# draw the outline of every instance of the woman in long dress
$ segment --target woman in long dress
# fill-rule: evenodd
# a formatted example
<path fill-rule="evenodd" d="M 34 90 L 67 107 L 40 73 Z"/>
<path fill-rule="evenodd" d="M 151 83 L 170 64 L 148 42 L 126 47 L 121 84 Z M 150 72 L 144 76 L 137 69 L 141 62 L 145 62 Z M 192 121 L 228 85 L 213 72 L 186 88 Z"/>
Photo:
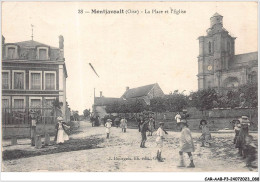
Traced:
<path fill-rule="evenodd" d="M 57 134 L 57 139 L 56 143 L 58 144 L 65 143 L 63 142 L 69 140 L 69 137 L 65 130 L 65 128 L 71 128 L 68 126 L 63 122 L 61 121 L 63 121 L 62 117 L 58 117 L 57 119 L 58 121 L 57 131 L 58 129 Z"/>

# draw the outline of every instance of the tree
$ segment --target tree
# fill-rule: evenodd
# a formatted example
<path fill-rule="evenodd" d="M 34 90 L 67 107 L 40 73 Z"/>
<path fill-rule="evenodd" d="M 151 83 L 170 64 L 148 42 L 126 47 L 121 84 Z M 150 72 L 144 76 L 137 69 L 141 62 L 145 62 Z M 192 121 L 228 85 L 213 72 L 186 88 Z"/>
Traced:
<path fill-rule="evenodd" d="M 160 97 L 156 97 L 150 100 L 150 107 L 153 112 L 165 112 L 166 110 L 165 103 L 165 99 Z"/>
<path fill-rule="evenodd" d="M 74 121 L 79 121 L 79 116 L 78 111 L 72 111 L 72 116 Z"/>
<path fill-rule="evenodd" d="M 245 106 L 250 107 L 257 107 L 258 105 L 258 88 L 257 84 L 251 83 L 243 85 L 241 85 L 238 89 L 238 91 L 240 95 L 242 94 L 244 95 L 239 97 L 241 98 L 242 96 L 245 100 Z"/>
<path fill-rule="evenodd" d="M 166 110 L 170 111 L 171 112 L 179 112 L 183 110 L 183 109 L 187 107 L 188 103 L 188 98 L 184 94 L 177 92 L 179 91 L 174 91 L 174 93 L 170 95 L 166 96 L 165 100 L 165 104 Z"/>
<path fill-rule="evenodd" d="M 191 93 L 190 96 L 191 99 L 190 100 L 189 105 L 195 107 L 199 110 L 203 112 L 204 110 L 208 110 L 213 108 L 214 106 L 214 101 L 217 101 L 218 99 L 218 97 L 216 91 L 213 89 L 208 89 L 206 90 L 200 90 L 196 92 Z"/>
<path fill-rule="evenodd" d="M 90 116 L 90 109 L 85 109 L 83 112 L 84 117 L 86 118 Z"/>

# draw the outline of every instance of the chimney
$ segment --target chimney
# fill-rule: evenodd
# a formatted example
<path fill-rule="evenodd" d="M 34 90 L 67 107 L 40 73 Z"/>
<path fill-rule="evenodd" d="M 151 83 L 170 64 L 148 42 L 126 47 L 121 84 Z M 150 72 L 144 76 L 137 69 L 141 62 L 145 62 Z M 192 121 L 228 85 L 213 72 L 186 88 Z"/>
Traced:
<path fill-rule="evenodd" d="M 2 34 L 2 47 L 5 43 L 5 38 Z"/>
<path fill-rule="evenodd" d="M 100 93 L 100 97 L 103 97 L 102 92 L 101 90 Z"/>
<path fill-rule="evenodd" d="M 64 59 L 64 39 L 62 35 L 60 35 L 59 38 L 59 43 L 60 55 L 60 59 Z"/>
<path fill-rule="evenodd" d="M 126 89 L 127 92 L 129 90 L 129 86 L 127 86 Z"/>

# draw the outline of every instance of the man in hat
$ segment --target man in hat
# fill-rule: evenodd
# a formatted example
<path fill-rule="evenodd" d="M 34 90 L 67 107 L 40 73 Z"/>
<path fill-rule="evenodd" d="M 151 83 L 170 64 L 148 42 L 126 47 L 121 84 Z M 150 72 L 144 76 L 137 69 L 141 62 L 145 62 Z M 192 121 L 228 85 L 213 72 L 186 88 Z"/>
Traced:
<path fill-rule="evenodd" d="M 149 118 L 147 117 L 146 116 L 143 120 L 143 118 L 141 119 L 140 128 L 141 136 L 142 138 L 140 146 L 142 148 L 146 148 L 145 145 L 145 143 L 147 139 L 146 132 L 148 131 L 152 132 L 151 131 L 148 126 L 149 122 Z"/>
<path fill-rule="evenodd" d="M 31 123 L 31 146 L 35 146 L 35 142 L 36 132 L 36 122 L 37 124 L 36 117 L 36 112 L 32 111 L 30 111 Z"/>
<path fill-rule="evenodd" d="M 160 122 L 159 125 L 159 127 L 156 133 L 157 135 L 156 141 L 158 149 L 157 152 L 157 157 L 156 157 L 159 162 L 163 162 L 163 160 L 161 156 L 162 151 L 163 147 L 163 143 L 164 137 L 165 132 L 163 128 L 164 126 L 164 122 Z"/>
<path fill-rule="evenodd" d="M 107 122 L 105 124 L 106 129 L 107 139 L 108 139 L 110 134 L 110 130 L 112 126 L 112 120 L 111 119 L 107 119 Z"/>
<path fill-rule="evenodd" d="M 191 131 L 189 129 L 186 121 L 185 120 L 181 120 L 178 124 L 181 129 L 180 142 L 180 149 L 179 153 L 180 157 L 180 163 L 178 167 L 185 167 L 183 155 L 184 152 L 188 154 L 190 161 L 190 162 L 189 166 L 186 167 L 190 168 L 194 168 L 195 166 L 193 161 L 193 157 L 191 152 L 194 152 L 195 150 L 193 142 L 193 139 L 191 135 Z"/>

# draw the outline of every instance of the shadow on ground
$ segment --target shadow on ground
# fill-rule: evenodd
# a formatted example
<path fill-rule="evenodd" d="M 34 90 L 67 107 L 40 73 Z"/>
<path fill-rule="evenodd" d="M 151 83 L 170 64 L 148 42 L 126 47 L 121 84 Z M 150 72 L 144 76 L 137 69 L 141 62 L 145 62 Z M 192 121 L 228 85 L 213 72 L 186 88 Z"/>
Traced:
<path fill-rule="evenodd" d="M 59 145 L 52 143 L 48 146 L 44 146 L 44 147 L 40 149 L 36 149 L 33 147 L 31 147 L 25 150 L 18 149 L 12 150 L 7 150 L 3 151 L 3 160 L 11 160 L 21 158 L 25 158 L 35 156 L 51 154 L 57 153 L 74 151 L 90 149 L 101 148 L 103 147 L 98 146 L 99 144 L 104 142 L 104 138 L 89 138 L 87 139 L 71 139 L 65 143 L 63 144 L 59 144 Z"/>

